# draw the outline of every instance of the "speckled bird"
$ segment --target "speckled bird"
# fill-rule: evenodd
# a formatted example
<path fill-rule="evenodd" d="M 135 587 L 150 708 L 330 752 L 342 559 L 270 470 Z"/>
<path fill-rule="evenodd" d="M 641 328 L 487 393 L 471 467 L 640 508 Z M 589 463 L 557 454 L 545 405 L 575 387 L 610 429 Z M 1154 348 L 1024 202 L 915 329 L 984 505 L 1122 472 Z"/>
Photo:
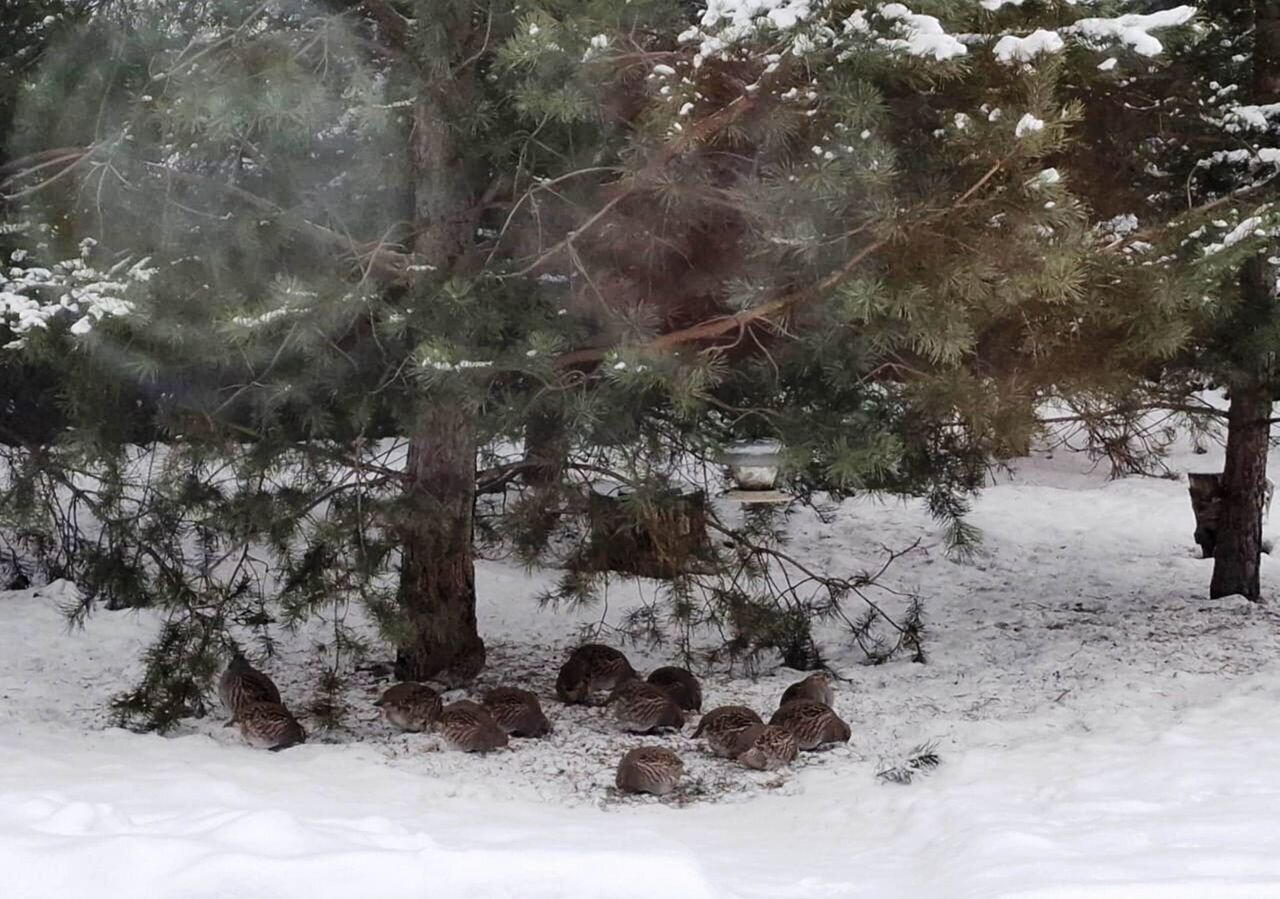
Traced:
<path fill-rule="evenodd" d="M 550 733 L 552 728 L 543 711 L 536 695 L 526 690 L 508 687 L 500 687 L 487 692 L 483 699 L 483 705 L 502 729 L 509 735 L 521 737 L 540 737 Z"/>
<path fill-rule="evenodd" d="M 830 707 L 820 702 L 802 699 L 787 703 L 774 713 L 769 723 L 786 729 L 795 736 L 802 751 L 813 750 L 825 744 L 837 742 L 848 742 L 851 736 L 851 728 Z"/>
<path fill-rule="evenodd" d="M 438 693 L 430 687 L 416 682 L 406 682 L 394 685 L 386 690 L 374 704 L 381 709 L 383 715 L 388 722 L 401 730 L 411 732 L 421 732 L 427 730 L 442 711 L 443 703 Z"/>
<path fill-rule="evenodd" d="M 244 739 L 256 748 L 278 751 L 305 742 L 306 734 L 302 727 L 284 705 L 273 702 L 250 702 L 240 707 L 238 715 L 239 726 Z"/>
<path fill-rule="evenodd" d="M 483 706 L 471 701 L 464 700 L 445 706 L 431 728 L 442 736 L 447 747 L 457 751 L 482 753 L 508 746 L 508 736 Z"/>
<path fill-rule="evenodd" d="M 632 749 L 624 755 L 617 768 L 615 783 L 619 791 L 631 793 L 648 793 L 660 796 L 670 793 L 683 775 L 684 765 L 678 755 L 666 748 L 649 746 Z"/>
<path fill-rule="evenodd" d="M 235 723 L 238 719 L 241 710 L 252 703 L 281 703 L 281 695 L 276 685 L 269 676 L 252 666 L 241 651 L 237 650 L 219 680 L 218 689 L 220 700 L 231 717 L 227 725 Z"/>
<path fill-rule="evenodd" d="M 647 682 L 661 688 L 683 711 L 700 711 L 702 704 L 702 690 L 698 679 L 686 669 L 674 666 L 666 666 L 655 670 L 647 677 Z"/>
<path fill-rule="evenodd" d="M 685 722 L 684 714 L 676 703 L 660 688 L 634 677 L 618 685 L 609 698 L 609 703 L 613 705 L 615 717 L 623 729 L 635 733 L 650 733 L 657 730 L 670 728 L 681 729 Z"/>
<path fill-rule="evenodd" d="M 695 732 L 694 737 L 704 736 L 713 754 L 727 758 L 734 758 L 738 755 L 737 740 L 741 733 L 752 726 L 764 724 L 761 717 L 748 707 L 737 705 L 720 707 L 710 711 L 702 717 Z"/>
<path fill-rule="evenodd" d="M 576 648 L 561 668 L 556 682 L 556 694 L 563 702 L 573 704 L 586 704 L 594 692 L 614 689 L 619 683 L 636 676 L 634 669 L 625 655 L 617 649 L 601 644 L 585 644 Z"/>
<path fill-rule="evenodd" d="M 774 770 L 791 763 L 798 757 L 799 745 L 795 736 L 785 728 L 769 725 L 757 724 L 739 732 L 736 743 L 737 761 L 745 767 L 760 770 Z"/>
<path fill-rule="evenodd" d="M 802 680 L 790 685 L 784 692 L 779 703 L 779 707 L 796 700 L 805 699 L 820 702 L 834 709 L 834 699 L 833 678 L 828 672 L 815 672 Z"/>

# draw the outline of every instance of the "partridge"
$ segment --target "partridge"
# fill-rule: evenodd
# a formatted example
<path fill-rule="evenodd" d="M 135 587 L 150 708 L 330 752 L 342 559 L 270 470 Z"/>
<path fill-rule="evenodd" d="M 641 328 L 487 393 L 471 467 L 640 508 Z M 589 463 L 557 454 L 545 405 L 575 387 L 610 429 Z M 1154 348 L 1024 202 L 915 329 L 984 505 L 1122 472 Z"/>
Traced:
<path fill-rule="evenodd" d="M 732 758 L 738 756 L 737 743 L 739 735 L 750 727 L 764 724 L 759 715 L 746 706 L 725 706 L 710 711 L 701 718 L 693 737 L 705 737 L 712 752 L 719 757 Z"/>
<path fill-rule="evenodd" d="M 684 714 L 676 703 L 660 688 L 633 677 L 616 687 L 608 700 L 614 707 L 615 717 L 623 729 L 635 733 L 648 733 L 661 729 L 681 729 L 685 722 Z"/>
<path fill-rule="evenodd" d="M 833 678 L 828 672 L 817 672 L 791 685 L 785 690 L 779 703 L 779 707 L 793 701 L 803 699 L 811 700 L 823 703 L 829 707 L 834 708 L 834 701 Z"/>
<path fill-rule="evenodd" d="M 278 751 L 305 742 L 305 731 L 284 705 L 271 702 L 251 702 L 239 707 L 237 718 L 243 737 L 252 747 Z"/>
<path fill-rule="evenodd" d="M 231 718 L 226 724 L 230 725 L 237 721 L 241 710 L 249 704 L 258 702 L 280 704 L 281 700 L 280 692 L 271 678 L 251 665 L 241 651 L 237 650 L 219 680 L 218 691 L 220 699 Z"/>
<path fill-rule="evenodd" d="M 504 732 L 510 735 L 524 737 L 541 737 L 551 732 L 551 726 L 541 707 L 537 696 L 528 691 L 507 687 L 501 687 L 490 691 L 483 697 L 483 705 Z"/>
<path fill-rule="evenodd" d="M 394 726 L 404 731 L 421 732 L 428 729 L 432 723 L 441 713 L 443 706 L 442 700 L 436 691 L 422 683 L 406 682 L 394 685 L 386 690 L 374 705 L 380 708 L 385 719 Z"/>
<path fill-rule="evenodd" d="M 459 751 L 485 753 L 508 745 L 507 735 L 490 714 L 479 704 L 465 700 L 445 706 L 432 724 L 433 730 L 441 734 L 446 745 L 451 749 Z"/>
<path fill-rule="evenodd" d="M 686 669 L 673 666 L 657 668 L 647 677 L 647 682 L 661 688 L 683 711 L 700 711 L 702 704 L 702 692 L 700 684 L 696 677 Z"/>
<path fill-rule="evenodd" d="M 623 681 L 635 676 L 635 671 L 625 655 L 614 648 L 600 644 L 586 644 L 576 648 L 561 668 L 556 683 L 556 695 L 565 703 L 586 704 L 593 692 L 611 690 Z"/>
<path fill-rule="evenodd" d="M 814 750 L 822 745 L 835 742 L 848 742 L 851 736 L 850 727 L 829 706 L 817 701 L 802 699 L 784 704 L 771 718 L 769 724 L 787 729 L 797 740 L 801 751 Z"/>
<path fill-rule="evenodd" d="M 615 781 L 618 791 L 632 793 L 648 793 L 661 796 L 671 792 L 683 774 L 684 766 L 679 756 L 666 748 L 649 746 L 637 748 L 627 752 L 618 765 Z"/>
<path fill-rule="evenodd" d="M 798 757 L 799 747 L 798 741 L 792 733 L 781 727 L 758 724 L 739 732 L 736 744 L 738 762 L 746 767 L 759 770 L 774 770 L 790 763 Z"/>

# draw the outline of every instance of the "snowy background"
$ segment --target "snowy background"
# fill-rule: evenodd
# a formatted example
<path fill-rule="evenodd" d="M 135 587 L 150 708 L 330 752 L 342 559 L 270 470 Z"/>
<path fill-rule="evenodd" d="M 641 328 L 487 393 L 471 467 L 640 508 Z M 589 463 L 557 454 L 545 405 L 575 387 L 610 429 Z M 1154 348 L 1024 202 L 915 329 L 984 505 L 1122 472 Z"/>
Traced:
<path fill-rule="evenodd" d="M 481 624 L 490 663 L 477 689 L 505 682 L 539 691 L 557 733 L 482 758 L 440 751 L 432 736 L 393 734 L 370 705 L 386 684 L 365 671 L 351 678 L 348 727 L 314 734 L 310 743 L 278 754 L 251 750 L 215 715 L 162 738 L 109 729 L 106 702 L 134 679 L 157 622 L 147 613 L 101 612 L 72 632 L 59 610 L 75 589 L 64 583 L 0 596 L 0 895 L 16 897 L 258 897 L 324 899 L 362 895 L 615 899 L 652 897 L 1280 897 L 1280 615 L 1275 606 L 1203 599 L 1212 563 L 1198 559 L 1185 480 L 1110 479 L 1081 455 L 1040 455 L 1022 462 L 980 498 L 971 520 L 985 532 L 982 550 L 970 565 L 947 560 L 934 525 L 917 505 L 867 500 L 846 503 L 831 526 L 802 511 L 791 518 L 792 553 L 836 575 L 876 566 L 883 546 L 923 545 L 890 570 L 889 583 L 926 601 L 929 664 L 859 665 L 860 653 L 833 628 L 819 637 L 840 676 L 836 708 L 853 727 L 853 742 L 781 772 L 749 772 L 708 756 L 690 737 L 638 738 L 618 734 L 602 709 L 565 708 L 551 698 L 555 669 L 586 623 L 615 621 L 653 587 L 626 581 L 611 589 L 608 608 L 573 614 L 539 610 L 533 597 L 555 577 L 489 561 L 478 570 Z M 674 798 L 621 799 L 612 792 L 613 767 L 627 747 L 659 742 L 682 754 L 690 776 Z M 313 692 L 326 633 L 323 622 L 285 638 L 279 655 L 265 663 L 291 707 L 302 709 Z M 707 677 L 705 708 L 741 701 L 767 714 L 797 672 L 774 668 L 753 678 L 721 671 Z M 942 767 L 906 786 L 881 783 L 875 773 L 924 742 L 936 742 Z M 1221 450 L 1174 454 L 1173 470 L 1220 471 Z M 642 671 L 675 659 L 627 647 Z M 1263 584 L 1276 579 L 1274 561 L 1264 556 Z"/>

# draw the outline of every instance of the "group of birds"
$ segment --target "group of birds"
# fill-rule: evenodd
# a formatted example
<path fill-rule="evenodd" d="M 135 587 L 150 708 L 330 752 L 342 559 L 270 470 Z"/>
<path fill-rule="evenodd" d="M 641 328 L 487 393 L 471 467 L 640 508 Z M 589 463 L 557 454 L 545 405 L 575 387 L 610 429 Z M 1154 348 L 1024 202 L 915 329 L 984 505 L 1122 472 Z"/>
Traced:
<path fill-rule="evenodd" d="M 712 754 L 757 770 L 774 770 L 794 762 L 800 752 L 851 739 L 850 726 L 834 712 L 833 678 L 820 671 L 786 688 L 767 725 L 756 711 L 741 705 L 722 706 L 702 715 L 693 736 L 704 739 Z M 674 666 L 659 667 L 642 680 L 624 653 L 610 646 L 592 643 L 576 647 L 559 671 L 554 692 L 562 703 L 590 705 L 597 696 L 608 692 L 604 704 L 611 706 L 618 725 L 629 733 L 644 734 L 683 729 L 688 713 L 701 713 L 702 687 L 691 671 Z M 512 687 L 500 687 L 486 692 L 479 702 L 467 699 L 446 704 L 439 693 L 425 684 L 406 682 L 389 687 L 375 703 L 388 723 L 406 732 L 437 732 L 450 750 L 484 753 L 507 746 L 510 737 L 538 738 L 553 730 L 535 693 Z M 249 744 L 277 751 L 305 741 L 305 732 L 282 702 L 276 685 L 237 651 L 219 681 L 219 697 Z M 641 746 L 628 751 L 618 764 L 615 781 L 618 791 L 664 795 L 675 789 L 684 773 L 684 763 L 676 753 L 662 746 Z"/>
<path fill-rule="evenodd" d="M 283 703 L 278 688 L 271 678 L 251 665 L 241 651 L 237 650 L 219 680 L 218 689 L 221 702 L 231 716 L 225 726 L 238 724 L 245 739 L 251 746 L 277 751 L 304 742 L 306 735 L 301 725 Z"/>

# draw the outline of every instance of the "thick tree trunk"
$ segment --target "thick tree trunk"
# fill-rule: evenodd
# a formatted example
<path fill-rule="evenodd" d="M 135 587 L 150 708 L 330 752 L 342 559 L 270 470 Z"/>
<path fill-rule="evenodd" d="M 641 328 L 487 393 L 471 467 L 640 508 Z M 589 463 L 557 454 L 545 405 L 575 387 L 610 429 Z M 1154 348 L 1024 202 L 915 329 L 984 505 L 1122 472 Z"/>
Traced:
<path fill-rule="evenodd" d="M 402 560 L 398 602 L 411 630 L 398 648 L 395 674 L 402 680 L 438 679 L 455 686 L 471 679 L 484 667 L 485 649 L 477 630 L 472 520 L 476 491 L 476 412 L 460 393 L 440 389 L 426 396 L 410 440 L 406 470 L 408 518 L 402 527 Z M 465 276 L 472 267 L 477 204 L 476 184 L 458 142 L 458 122 L 474 92 L 474 66 L 459 74 L 451 61 L 458 52 L 467 52 L 467 41 L 472 29 L 469 3 L 452 2 L 419 4 L 429 16 L 414 48 L 421 74 L 409 145 L 413 171 L 414 253 L 431 268 L 424 277 L 439 282 L 449 277 Z"/>
<path fill-rule="evenodd" d="M 1223 497 L 1214 552 L 1215 563 L 1210 589 L 1210 598 L 1239 594 L 1255 602 L 1261 599 L 1259 571 L 1262 547 L 1262 518 L 1266 494 L 1266 471 L 1269 441 L 1271 402 L 1267 385 L 1255 383 L 1233 389 L 1229 413 L 1225 468 L 1222 481 Z"/>
<path fill-rule="evenodd" d="M 1261 598 L 1259 573 L 1262 545 L 1262 517 L 1267 491 L 1266 472 L 1270 433 L 1272 360 L 1269 353 L 1241 355 L 1236 361 L 1237 373 L 1230 386 L 1230 402 L 1225 465 L 1222 480 L 1221 502 L 1214 553 L 1215 565 L 1210 587 L 1210 598 L 1239 594 L 1258 602 Z M 1264 254 L 1246 261 L 1240 275 L 1241 305 L 1239 317 L 1244 328 L 1273 318 L 1276 301 L 1275 270 Z"/>
<path fill-rule="evenodd" d="M 399 647 L 395 673 L 400 680 L 438 679 L 457 685 L 475 676 L 485 664 L 485 647 L 477 631 L 472 524 L 474 498 L 476 445 L 473 414 L 461 404 L 441 403 L 429 405 L 420 416 L 417 433 L 411 439 L 406 467 L 409 518 L 403 527 L 403 550 L 399 602 L 411 629 L 410 638 Z"/>

